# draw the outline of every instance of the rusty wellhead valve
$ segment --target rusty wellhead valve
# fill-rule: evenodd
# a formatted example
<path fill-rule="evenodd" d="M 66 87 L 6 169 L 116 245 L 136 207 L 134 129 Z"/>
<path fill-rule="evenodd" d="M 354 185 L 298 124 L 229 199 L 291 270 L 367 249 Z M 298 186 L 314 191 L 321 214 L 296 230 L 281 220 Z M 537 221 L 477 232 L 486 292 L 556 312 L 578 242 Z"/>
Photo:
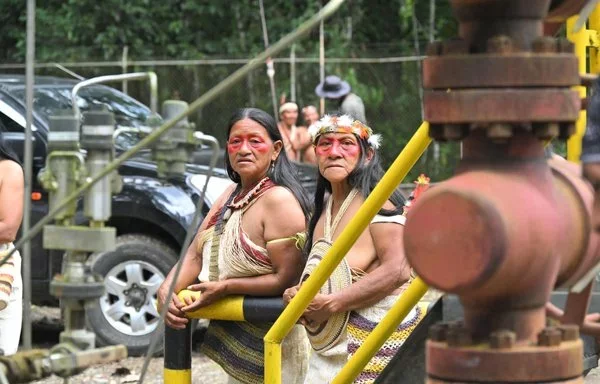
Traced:
<path fill-rule="evenodd" d="M 544 19 L 550 7 L 550 0 L 452 0 L 451 4 L 459 25 L 459 39 L 432 43 L 423 64 L 424 104 L 425 119 L 430 122 L 430 136 L 437 140 L 462 140 L 462 158 L 454 176 L 424 194 L 408 213 L 404 234 L 405 253 L 415 272 L 432 287 L 458 295 L 464 308 L 464 322 L 457 324 L 441 324 L 432 328 L 427 346 L 428 383 L 485 382 L 520 383 L 542 382 L 565 383 L 582 383 L 583 351 L 576 327 L 583 322 L 586 300 L 598 262 L 599 236 L 591 229 L 590 218 L 593 190 L 566 161 L 547 160 L 544 148 L 545 140 L 571 136 L 581 105 L 579 94 L 571 88 L 580 83 L 577 58 L 569 41 L 543 36 Z M 571 311 L 565 328 L 547 328 L 546 323 L 546 306 L 553 289 L 559 286 L 568 287 Z"/>
<path fill-rule="evenodd" d="M 580 108 L 579 94 L 570 88 L 580 83 L 577 61 L 572 44 L 565 39 L 542 36 L 544 16 L 548 10 L 549 0 L 535 0 L 524 2 L 516 0 L 488 0 L 484 1 L 451 1 L 460 25 L 460 37 L 453 40 L 432 42 L 427 49 L 428 56 L 423 63 L 424 111 L 425 119 L 431 124 L 430 133 L 432 138 L 440 140 L 461 140 L 474 130 L 483 130 L 492 139 L 504 141 L 511 137 L 515 130 L 525 130 L 544 140 L 556 137 L 566 138 L 572 134 Z"/>

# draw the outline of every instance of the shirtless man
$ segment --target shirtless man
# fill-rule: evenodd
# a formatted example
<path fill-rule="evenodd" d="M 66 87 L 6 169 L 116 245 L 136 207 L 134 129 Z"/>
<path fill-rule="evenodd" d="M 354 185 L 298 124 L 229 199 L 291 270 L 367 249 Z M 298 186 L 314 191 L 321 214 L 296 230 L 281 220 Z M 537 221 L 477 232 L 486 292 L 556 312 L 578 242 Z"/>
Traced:
<path fill-rule="evenodd" d="M 283 139 L 284 147 L 289 159 L 293 161 L 308 163 L 314 163 L 315 159 L 310 136 L 306 127 L 296 125 L 298 118 L 298 107 L 296 103 L 288 102 L 281 105 L 279 110 L 280 118 L 278 125 L 279 130 Z"/>
<path fill-rule="evenodd" d="M 309 127 L 317 121 L 319 120 L 319 114 L 316 107 L 313 105 L 309 105 L 302 108 L 302 110 L 303 120 L 306 125 L 306 127 Z"/>

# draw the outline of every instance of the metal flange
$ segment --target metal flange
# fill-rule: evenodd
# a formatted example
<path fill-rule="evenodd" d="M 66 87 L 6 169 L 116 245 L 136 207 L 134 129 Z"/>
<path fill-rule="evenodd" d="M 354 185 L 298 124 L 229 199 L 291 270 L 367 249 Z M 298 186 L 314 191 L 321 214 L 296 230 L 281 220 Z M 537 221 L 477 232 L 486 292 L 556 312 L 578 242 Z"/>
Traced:
<path fill-rule="evenodd" d="M 508 337 L 500 343 L 463 345 L 456 347 L 450 346 L 445 342 L 427 341 L 427 374 L 444 382 L 470 382 L 474 383 L 491 382 L 513 383 L 554 382 L 559 379 L 566 380 L 572 380 L 581 377 L 583 366 L 581 357 L 583 353 L 583 344 L 581 340 L 561 341 L 561 333 L 557 330 L 557 342 L 550 346 L 542 345 L 511 345 L 512 338 Z M 507 335 L 496 335 L 500 338 Z"/>

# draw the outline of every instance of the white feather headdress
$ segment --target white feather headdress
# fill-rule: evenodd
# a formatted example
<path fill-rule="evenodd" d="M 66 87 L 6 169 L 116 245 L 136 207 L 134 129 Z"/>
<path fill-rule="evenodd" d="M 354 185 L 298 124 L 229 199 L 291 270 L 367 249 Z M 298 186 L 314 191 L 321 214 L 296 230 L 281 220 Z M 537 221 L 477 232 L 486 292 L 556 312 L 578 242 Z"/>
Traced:
<path fill-rule="evenodd" d="M 361 122 L 348 115 L 334 116 L 325 115 L 319 120 L 310 126 L 308 130 L 314 144 L 320 135 L 327 133 L 353 133 L 359 138 L 366 139 L 368 143 L 372 148 L 377 149 L 380 147 L 381 141 L 381 135 L 373 133 L 372 129 Z"/>

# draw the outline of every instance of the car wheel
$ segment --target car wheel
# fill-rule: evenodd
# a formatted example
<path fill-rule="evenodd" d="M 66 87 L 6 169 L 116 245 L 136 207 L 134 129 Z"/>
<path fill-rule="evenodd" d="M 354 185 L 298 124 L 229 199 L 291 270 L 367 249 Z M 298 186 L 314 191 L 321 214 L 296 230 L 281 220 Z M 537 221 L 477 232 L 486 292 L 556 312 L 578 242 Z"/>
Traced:
<path fill-rule="evenodd" d="M 97 304 L 86 309 L 88 323 L 96 335 L 96 344 L 101 345 L 125 344 L 131 356 L 145 355 L 150 343 L 153 332 L 158 328 L 159 314 L 155 307 L 158 289 L 177 259 L 177 255 L 175 251 L 162 242 L 145 235 L 135 234 L 118 236 L 115 250 L 98 254 L 93 261 L 92 270 L 105 278 L 105 292 Z M 162 336 L 154 353 L 161 353 L 163 348 Z M 162 327 L 158 332 L 163 333 Z"/>

